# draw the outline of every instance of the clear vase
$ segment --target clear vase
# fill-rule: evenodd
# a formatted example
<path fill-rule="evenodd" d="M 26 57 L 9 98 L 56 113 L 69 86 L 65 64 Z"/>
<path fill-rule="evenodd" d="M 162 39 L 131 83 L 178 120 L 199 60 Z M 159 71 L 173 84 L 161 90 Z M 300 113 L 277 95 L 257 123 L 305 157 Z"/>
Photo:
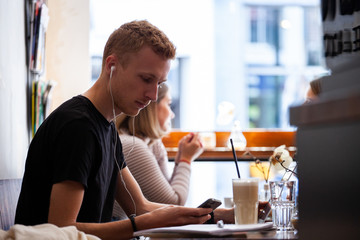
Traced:
<path fill-rule="evenodd" d="M 247 142 L 245 136 L 244 136 L 240 126 L 240 120 L 239 122 L 238 120 L 234 122 L 234 125 L 231 131 L 231 132 L 228 143 L 228 147 L 231 148 L 232 148 L 230 141 L 230 139 L 232 139 L 235 151 L 236 150 L 243 150 L 246 148 Z"/>

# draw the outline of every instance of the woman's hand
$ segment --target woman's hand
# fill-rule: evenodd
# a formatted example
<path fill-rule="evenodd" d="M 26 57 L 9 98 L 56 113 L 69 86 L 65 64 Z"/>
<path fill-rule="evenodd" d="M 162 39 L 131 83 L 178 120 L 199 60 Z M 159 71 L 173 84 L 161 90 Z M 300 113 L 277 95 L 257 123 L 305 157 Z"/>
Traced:
<path fill-rule="evenodd" d="M 176 158 L 176 162 L 177 164 L 180 160 L 184 160 L 189 162 L 190 163 L 200 155 L 204 150 L 199 133 L 189 133 L 189 134 L 185 136 L 179 141 L 177 157 Z"/>
<path fill-rule="evenodd" d="M 218 208 L 214 210 L 214 222 L 217 223 L 217 221 L 222 220 L 226 224 L 234 224 L 235 220 L 234 219 L 234 208 Z"/>

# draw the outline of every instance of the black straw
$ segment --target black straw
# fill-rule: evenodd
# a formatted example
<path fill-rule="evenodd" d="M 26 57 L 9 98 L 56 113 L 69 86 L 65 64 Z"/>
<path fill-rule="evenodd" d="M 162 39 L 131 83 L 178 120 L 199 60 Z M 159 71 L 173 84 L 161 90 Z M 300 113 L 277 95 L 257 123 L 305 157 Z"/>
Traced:
<path fill-rule="evenodd" d="M 230 138 L 231 146 L 232 146 L 232 150 L 233 154 L 236 167 L 237 173 L 239 180 L 241 177 L 240 178 L 240 173 L 239 171 L 237 158 L 233 143 L 232 138 Z"/>

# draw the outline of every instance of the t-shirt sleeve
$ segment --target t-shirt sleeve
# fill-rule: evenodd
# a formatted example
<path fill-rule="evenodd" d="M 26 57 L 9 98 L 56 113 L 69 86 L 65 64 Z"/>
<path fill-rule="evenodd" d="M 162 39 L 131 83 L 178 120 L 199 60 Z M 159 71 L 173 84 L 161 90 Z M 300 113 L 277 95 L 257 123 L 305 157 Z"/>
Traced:
<path fill-rule="evenodd" d="M 127 165 L 125 159 L 124 161 L 123 148 L 119 135 L 117 135 L 117 148 L 116 146 L 117 152 L 116 154 L 117 158 L 118 166 L 120 169 L 120 170 L 126 167 Z"/>
<path fill-rule="evenodd" d="M 70 180 L 82 183 L 86 189 L 87 186 L 87 181 L 91 174 L 92 169 L 96 168 L 94 159 L 96 158 L 95 153 L 100 154 L 100 150 L 94 133 L 85 121 L 74 121 L 68 124 L 61 130 L 54 147 L 53 166 L 53 182 L 56 183 L 67 180 Z"/>

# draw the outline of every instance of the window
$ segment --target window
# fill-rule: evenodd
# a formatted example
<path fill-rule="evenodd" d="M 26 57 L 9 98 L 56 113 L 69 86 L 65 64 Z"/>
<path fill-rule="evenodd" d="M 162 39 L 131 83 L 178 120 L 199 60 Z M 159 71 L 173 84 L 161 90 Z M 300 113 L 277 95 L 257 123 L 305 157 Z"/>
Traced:
<path fill-rule="evenodd" d="M 168 77 L 173 97 L 173 110 L 176 115 L 172 127 L 187 131 L 230 131 L 234 121 L 239 120 L 242 128 L 275 128 L 290 129 L 288 115 L 289 106 L 301 103 L 304 99 L 304 93 L 310 80 L 326 73 L 323 64 L 319 0 L 293 1 L 272 1 L 271 5 L 266 1 L 228 0 L 202 0 L 198 1 L 184 0 L 139 0 L 135 1 L 115 0 L 92 0 L 91 29 L 90 47 L 92 56 L 93 80 L 101 65 L 99 59 L 106 41 L 111 32 L 123 23 L 136 19 L 146 19 L 164 31 L 177 47 L 177 58 L 174 62 Z M 220 107 L 227 105 L 227 118 L 218 117 L 222 114 Z"/>
<path fill-rule="evenodd" d="M 122 24 L 135 19 L 147 19 L 166 33 L 177 47 L 177 58 L 172 64 L 168 79 L 173 99 L 172 107 L 176 117 L 173 122 L 173 127 L 186 131 L 230 131 L 235 120 L 239 120 L 242 128 L 289 128 L 288 109 L 290 105 L 304 102 L 304 94 L 309 81 L 327 71 L 323 67 L 320 12 L 319 7 L 319 0 L 272 0 L 270 6 L 268 0 L 261 1 L 241 0 L 138 0 L 131 1 L 121 0 L 92 0 L 92 24 L 90 40 L 91 53 L 93 57 L 93 67 L 102 62 L 97 59 L 101 55 L 106 41 L 111 32 Z M 237 177 L 233 161 L 202 162 L 193 163 L 189 195 L 186 206 L 196 206 L 209 197 L 221 199 L 232 196 L 231 179 Z M 243 177 L 250 177 L 250 162 L 241 162 L 239 167 Z M 171 162 L 168 170 L 172 170 Z"/>

